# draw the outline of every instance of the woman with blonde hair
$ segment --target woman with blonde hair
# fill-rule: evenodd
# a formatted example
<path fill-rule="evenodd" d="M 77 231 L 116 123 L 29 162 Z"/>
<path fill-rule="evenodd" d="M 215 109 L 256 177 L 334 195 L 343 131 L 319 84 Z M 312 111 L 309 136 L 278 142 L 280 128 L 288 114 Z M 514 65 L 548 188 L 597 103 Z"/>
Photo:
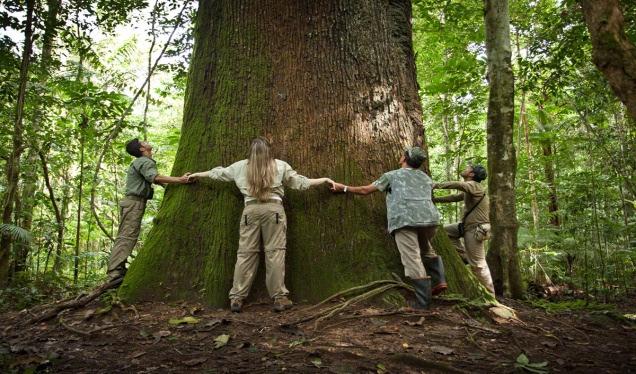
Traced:
<path fill-rule="evenodd" d="M 266 138 L 258 137 L 251 142 L 249 157 L 226 167 L 217 167 L 209 171 L 190 174 L 189 180 L 205 177 L 221 181 L 234 182 L 244 196 L 245 207 L 242 214 L 239 233 L 239 245 L 234 273 L 233 286 L 229 294 L 232 312 L 240 312 L 256 275 L 259 259 L 259 250 L 261 243 L 265 251 L 266 271 L 266 284 L 269 295 L 274 299 L 274 311 L 282 311 L 290 308 L 292 304 L 288 297 L 289 292 L 284 283 L 286 239 L 286 217 L 282 202 L 285 187 L 300 190 L 305 190 L 312 186 L 327 183 L 334 183 L 330 178 L 310 179 L 300 175 L 286 162 L 273 158 L 270 143 Z"/>

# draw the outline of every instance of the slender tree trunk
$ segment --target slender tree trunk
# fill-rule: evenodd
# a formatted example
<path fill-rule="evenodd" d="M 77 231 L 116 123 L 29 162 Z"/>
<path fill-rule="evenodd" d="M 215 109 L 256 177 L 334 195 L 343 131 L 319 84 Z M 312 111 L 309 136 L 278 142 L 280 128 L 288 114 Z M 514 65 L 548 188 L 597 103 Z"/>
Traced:
<path fill-rule="evenodd" d="M 535 182 L 534 170 L 531 163 L 532 159 L 532 146 L 529 137 L 529 125 L 526 110 L 525 92 L 524 90 L 521 104 L 519 126 L 523 128 L 524 134 L 525 147 L 528 161 L 528 180 L 530 185 L 531 205 L 531 210 L 533 222 L 533 226 L 534 236 L 537 232 L 539 227 L 539 210 Z"/>
<path fill-rule="evenodd" d="M 524 294 L 519 269 L 517 249 L 517 232 L 518 228 L 515 204 L 515 188 L 516 162 L 513 127 L 514 121 L 514 78 L 512 73 L 508 0 L 485 0 L 485 14 L 486 48 L 488 60 L 488 76 L 490 88 L 487 121 L 487 145 L 489 178 L 488 183 L 491 208 L 490 217 L 492 228 L 492 236 L 487 257 L 497 294 L 510 293 L 511 297 L 520 298 Z"/>
<path fill-rule="evenodd" d="M 546 137 L 540 141 L 543 154 L 543 161 L 545 180 L 549 190 L 548 209 L 550 225 L 557 228 L 560 227 L 560 219 L 558 211 L 558 201 L 555 176 L 553 144 L 552 140 Z M 549 127 L 547 115 L 543 104 L 541 102 L 537 104 L 539 110 L 538 117 L 541 131 L 546 132 Z"/>
<path fill-rule="evenodd" d="M 153 61 L 152 58 L 153 51 L 155 46 L 157 37 L 156 32 L 156 23 L 159 10 L 158 7 L 158 0 L 155 0 L 155 3 L 151 12 L 151 28 L 150 32 L 151 36 L 151 43 L 148 52 L 147 67 L 148 81 L 146 87 L 146 92 L 144 109 L 143 118 L 143 139 L 147 140 L 148 125 L 147 120 L 147 116 L 150 104 L 151 96 L 151 82 Z"/>
<path fill-rule="evenodd" d="M 79 265 L 79 258 L 81 233 L 81 218 L 83 194 L 84 166 L 85 131 L 88 124 L 88 118 L 84 115 L 79 127 L 80 137 L 80 170 L 78 192 L 76 230 L 74 260 L 74 283 L 76 284 L 78 279 Z"/>
<path fill-rule="evenodd" d="M 18 187 L 20 172 L 20 157 L 23 151 L 23 134 L 24 130 L 23 125 L 23 113 L 26 95 L 26 89 L 31 59 L 32 47 L 34 0 L 26 0 L 26 21 L 24 35 L 24 45 L 20 70 L 20 78 L 17 99 L 14 125 L 13 130 L 12 149 L 9 158 L 6 163 L 6 189 L 4 193 L 5 198 L 3 203 L 2 222 L 6 224 L 13 224 L 13 211 L 15 199 L 18 191 Z M 0 238 L 0 286 L 6 285 L 8 281 L 10 260 L 11 237 L 3 234 Z"/>
<path fill-rule="evenodd" d="M 590 36 L 593 49 L 593 62 L 608 81 L 614 93 L 625 105 L 631 117 L 636 121 L 636 45 L 626 36 L 624 19 L 619 0 L 579 0 Z"/>
<path fill-rule="evenodd" d="M 39 69 L 41 73 L 40 80 L 40 84 L 45 85 L 49 77 L 49 73 L 53 60 L 53 52 L 57 30 L 59 25 L 58 16 L 61 6 L 61 0 L 47 0 L 47 9 L 44 25 L 45 26 L 42 38 L 42 47 L 41 60 L 39 65 Z M 35 194 L 38 189 L 38 169 L 37 164 L 39 163 L 37 151 L 34 147 L 29 147 L 26 164 L 29 165 L 23 173 L 23 178 L 22 199 L 23 205 L 22 214 L 19 215 L 21 219 L 20 226 L 30 232 L 32 228 L 33 212 L 35 202 Z M 25 270 L 26 260 L 29 254 L 29 245 L 22 244 L 16 254 L 16 272 Z M 33 133 L 37 132 L 43 117 L 43 109 L 41 106 L 35 110 L 33 125 Z"/>
<path fill-rule="evenodd" d="M 533 155 L 532 154 L 532 146 L 529 137 L 529 127 L 527 109 L 527 93 L 525 87 L 525 79 L 521 79 L 522 94 L 519 113 L 518 127 L 519 125 L 518 136 L 518 151 L 521 147 L 521 138 L 523 137 L 525 145 L 528 168 L 528 180 L 530 189 L 531 205 L 531 210 L 533 222 L 533 235 L 536 241 L 537 232 L 539 227 L 539 211 L 535 183 L 534 170 L 532 164 Z M 519 30 L 516 30 L 515 37 L 517 52 L 517 57 L 520 63 L 522 56 L 522 51 L 520 41 Z M 521 134 L 523 130 L 523 136 Z"/>
<path fill-rule="evenodd" d="M 56 252 L 61 254 L 64 243 L 64 213 L 58 205 L 51 182 L 45 153 L 39 149 L 38 153 L 43 170 L 43 175 L 46 187 L 49 194 L 49 198 L 52 206 L 56 221 L 57 233 Z M 59 260 L 56 258 L 54 261 L 54 272 L 57 272 Z M 45 272 L 48 264 L 51 248 L 47 256 L 45 267 Z"/>
<path fill-rule="evenodd" d="M 172 174 L 209 169 L 245 158 L 251 138 L 260 134 L 272 137 L 276 157 L 288 161 L 300 173 L 311 177 L 330 176 L 350 184 L 369 183 L 387 171 L 393 169 L 405 146 L 424 142 L 421 106 L 417 91 L 410 25 L 411 1 L 374 2 L 311 0 L 288 2 L 274 1 L 202 0 L 199 4 L 181 139 Z M 201 183 L 193 186 L 169 186 L 146 243 L 131 265 L 119 293 L 128 299 L 198 299 L 214 305 L 226 305 L 236 257 L 239 221 L 243 202 L 234 184 Z M 381 195 L 365 198 L 348 195 L 331 195 L 324 187 L 304 192 L 286 191 L 287 231 L 287 285 L 296 300 L 315 301 L 344 288 L 402 272 L 392 239 L 387 234 L 384 201 Z M 255 288 L 263 288 L 263 282 L 256 280 Z"/>

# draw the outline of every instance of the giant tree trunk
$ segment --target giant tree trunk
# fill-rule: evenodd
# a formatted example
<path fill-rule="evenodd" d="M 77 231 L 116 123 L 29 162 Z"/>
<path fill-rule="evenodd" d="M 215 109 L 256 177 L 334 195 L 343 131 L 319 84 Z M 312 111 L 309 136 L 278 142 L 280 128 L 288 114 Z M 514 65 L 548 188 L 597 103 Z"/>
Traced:
<path fill-rule="evenodd" d="M 366 184 L 395 167 L 404 147 L 423 141 L 420 102 L 417 93 L 410 28 L 411 1 L 303 1 L 291 2 L 273 1 L 202 0 L 199 6 L 181 138 L 172 175 L 226 165 L 246 157 L 251 138 L 260 135 L 271 136 L 277 158 L 288 161 L 299 173 L 312 177 L 329 176 L 350 184 Z M 234 184 L 203 183 L 191 186 L 170 186 L 145 245 L 133 263 L 120 290 L 122 296 L 133 299 L 180 298 L 198 299 L 214 305 L 224 305 L 231 285 L 238 241 L 238 231 L 242 200 Z M 286 283 L 295 300 L 316 301 L 339 290 L 372 280 L 390 277 L 391 272 L 403 273 L 391 237 L 387 235 L 384 201 L 380 194 L 371 198 L 329 194 L 325 186 L 306 192 L 287 191 L 286 206 L 288 218 L 287 269 Z M 254 288 L 264 288 L 258 278 Z"/>
<path fill-rule="evenodd" d="M 608 81 L 614 93 L 626 107 L 631 117 L 636 121 L 636 45 L 629 39 L 625 33 L 624 19 L 619 0 L 579 0 L 591 39 L 593 50 L 593 59 L 594 63 Z"/>
<path fill-rule="evenodd" d="M 514 121 L 514 80 L 511 63 L 511 50 L 509 30 L 509 12 L 507 0 L 485 0 L 485 15 L 486 47 L 488 59 L 488 77 L 490 87 L 487 120 L 488 183 L 491 208 L 490 217 L 492 228 L 492 236 L 487 257 L 497 294 L 509 293 L 514 297 L 521 297 L 523 293 L 519 269 L 517 249 L 517 233 L 518 227 L 516 215 L 515 198 L 516 155 L 514 147 L 513 125 Z"/>

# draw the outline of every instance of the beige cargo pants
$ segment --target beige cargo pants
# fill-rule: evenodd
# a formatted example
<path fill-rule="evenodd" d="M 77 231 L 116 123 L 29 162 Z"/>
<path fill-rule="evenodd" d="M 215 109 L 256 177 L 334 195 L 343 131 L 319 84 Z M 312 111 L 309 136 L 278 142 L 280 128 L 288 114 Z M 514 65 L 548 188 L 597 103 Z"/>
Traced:
<path fill-rule="evenodd" d="M 229 293 L 230 300 L 247 298 L 258 269 L 260 248 L 262 243 L 265 253 L 266 275 L 266 286 L 270 297 L 275 298 L 288 295 L 289 293 L 284 284 L 285 272 L 286 235 L 287 222 L 283 204 L 275 202 L 270 202 L 247 205 L 244 209 L 241 219 L 239 235 L 239 245 L 234 273 L 233 286 Z"/>
<path fill-rule="evenodd" d="M 110 280 L 117 278 L 125 272 L 125 266 L 127 259 L 131 254 L 137 242 L 140 233 L 141 223 L 144 213 L 146 205 L 146 200 L 141 198 L 127 196 L 120 201 L 120 223 L 117 236 L 110 255 L 107 273 Z"/>
<path fill-rule="evenodd" d="M 437 226 L 423 227 L 414 228 L 406 227 L 394 231 L 394 237 L 401 259 L 405 272 L 405 276 L 414 279 L 419 279 L 426 278 L 427 274 L 422 260 L 422 256 L 428 258 L 433 258 L 437 256 L 432 246 L 431 242 L 436 230 Z"/>
<path fill-rule="evenodd" d="M 490 271 L 486 259 L 486 255 L 484 247 L 484 241 L 487 233 L 490 229 L 490 224 L 472 225 L 467 227 L 463 236 L 463 243 L 460 237 L 458 227 L 458 223 L 443 226 L 446 232 L 462 258 L 466 260 L 477 278 L 493 295 L 494 293 L 494 287 Z"/>

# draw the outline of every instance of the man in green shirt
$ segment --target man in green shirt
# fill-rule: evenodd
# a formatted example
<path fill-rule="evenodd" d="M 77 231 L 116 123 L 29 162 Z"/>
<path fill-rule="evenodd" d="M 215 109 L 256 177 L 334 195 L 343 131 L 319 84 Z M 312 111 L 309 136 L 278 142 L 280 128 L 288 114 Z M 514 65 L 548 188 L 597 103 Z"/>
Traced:
<path fill-rule="evenodd" d="M 467 165 L 460 175 L 464 181 L 436 183 L 433 189 L 455 189 L 461 191 L 460 193 L 446 196 L 433 198 L 433 202 L 442 203 L 464 201 L 464 210 L 462 222 L 445 225 L 444 228 L 460 255 L 470 266 L 472 271 L 480 281 L 494 295 L 494 288 L 490 271 L 486 259 L 484 241 L 489 238 L 490 231 L 489 214 L 489 201 L 487 193 L 480 183 L 487 178 L 486 169 L 481 165 Z"/>
<path fill-rule="evenodd" d="M 386 192 L 387 215 L 389 232 L 393 235 L 397 245 L 405 271 L 405 275 L 413 281 L 416 293 L 417 308 L 429 308 L 432 294 L 441 292 L 447 288 L 442 259 L 435 252 L 430 242 L 435 233 L 440 217 L 438 212 L 432 201 L 432 181 L 430 177 L 419 169 L 426 157 L 424 151 L 417 146 L 406 150 L 400 159 L 400 169 L 387 172 L 370 185 L 355 187 L 336 183 L 332 189 L 335 192 L 341 192 L 365 195 L 378 191 Z M 427 274 L 427 270 L 431 273 L 430 278 Z M 430 284 L 433 277 L 433 285 Z"/>
<path fill-rule="evenodd" d="M 145 141 L 140 141 L 136 138 L 126 143 L 126 151 L 135 158 L 127 170 L 125 196 L 120 202 L 120 223 L 118 233 L 110 255 L 107 273 L 110 282 L 123 277 L 126 271 L 126 262 L 137 242 L 140 232 L 141 222 L 145 209 L 147 200 L 151 199 L 153 195 L 152 183 L 162 185 L 170 183 L 183 184 L 188 183 L 187 175 L 180 177 L 174 177 L 159 175 L 156 167 L 156 163 L 152 158 L 152 145 Z"/>

